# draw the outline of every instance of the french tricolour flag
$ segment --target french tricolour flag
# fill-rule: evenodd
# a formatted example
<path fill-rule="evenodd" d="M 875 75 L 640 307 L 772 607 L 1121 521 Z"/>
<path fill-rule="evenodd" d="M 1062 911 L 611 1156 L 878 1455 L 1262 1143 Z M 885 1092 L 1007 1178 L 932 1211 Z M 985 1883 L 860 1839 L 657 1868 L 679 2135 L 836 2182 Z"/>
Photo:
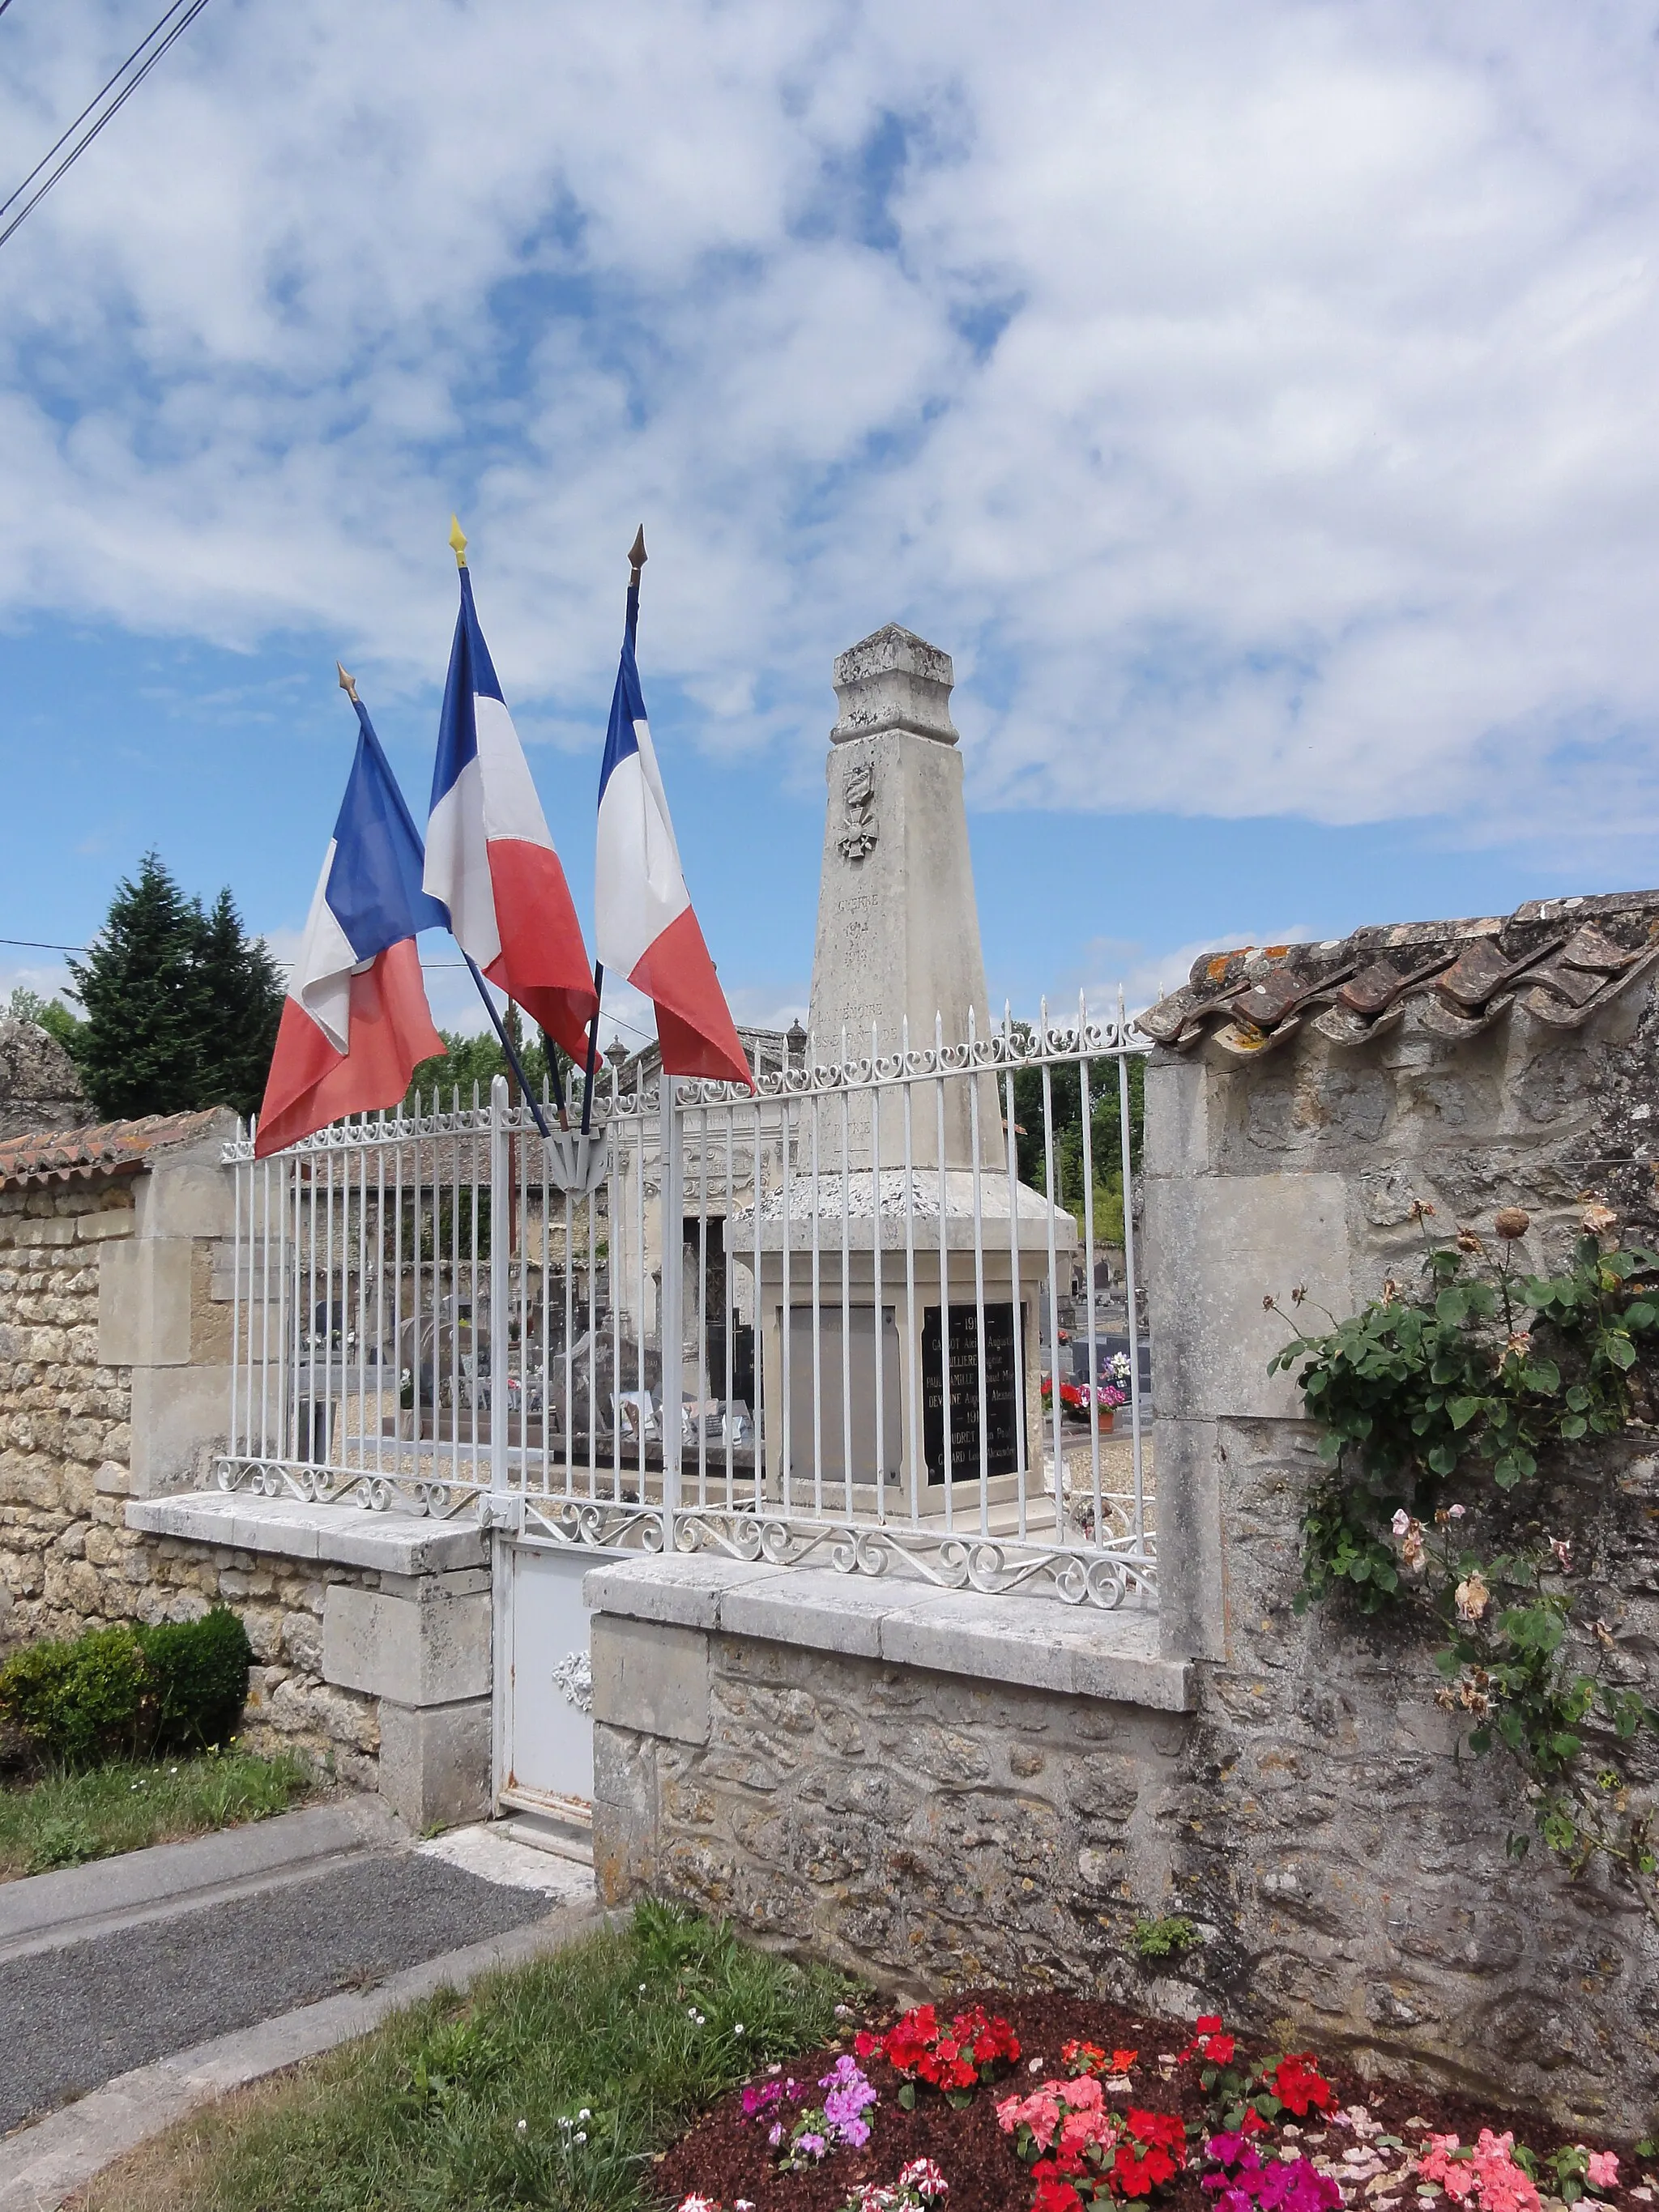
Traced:
<path fill-rule="evenodd" d="M 419 836 L 364 708 L 353 696 L 361 728 L 356 758 L 310 910 L 303 945 L 292 973 L 257 1130 L 256 1156 L 270 1155 L 349 1114 L 394 1105 L 402 1099 L 417 1063 L 446 1049 L 431 1021 L 415 941 L 417 930 L 445 925 L 443 911 L 422 890 L 422 853 Z"/>
<path fill-rule="evenodd" d="M 751 1074 L 690 899 L 646 715 L 635 659 L 637 582 L 629 586 L 623 645 L 611 714 L 599 788 L 595 890 L 596 952 L 606 970 L 621 974 L 654 1002 L 665 1073 L 752 1083 Z"/>
<path fill-rule="evenodd" d="M 544 813 L 476 615 L 470 573 L 463 562 L 459 572 L 461 600 L 443 702 L 427 836 L 424 888 L 446 909 L 443 918 L 461 946 L 487 976 L 528 1012 L 574 1059 L 586 1056 L 586 1030 L 598 1005 L 577 916 Z"/>

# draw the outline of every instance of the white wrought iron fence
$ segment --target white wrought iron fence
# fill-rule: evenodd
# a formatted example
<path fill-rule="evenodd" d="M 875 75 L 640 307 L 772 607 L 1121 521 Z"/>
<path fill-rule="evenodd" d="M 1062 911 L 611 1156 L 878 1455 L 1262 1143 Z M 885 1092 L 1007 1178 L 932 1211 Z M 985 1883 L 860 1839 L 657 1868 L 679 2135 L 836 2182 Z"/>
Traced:
<path fill-rule="evenodd" d="M 718 1550 L 784 1565 L 809 1560 L 989 1589 L 1043 1586 L 1071 1601 L 1113 1605 L 1155 1586 L 1155 1478 L 1146 1397 L 1150 1367 L 1135 1252 L 1139 1053 L 1120 1005 L 1114 1018 L 1005 1025 L 991 1036 L 897 1049 L 761 1075 L 757 1090 L 601 1071 L 587 1137 L 542 1136 L 499 1078 L 490 1097 L 345 1121 L 267 1161 L 254 1160 L 251 1133 L 228 1148 L 238 1170 L 233 1402 L 222 1486 L 445 1515 L 464 1512 L 555 1545 Z"/>

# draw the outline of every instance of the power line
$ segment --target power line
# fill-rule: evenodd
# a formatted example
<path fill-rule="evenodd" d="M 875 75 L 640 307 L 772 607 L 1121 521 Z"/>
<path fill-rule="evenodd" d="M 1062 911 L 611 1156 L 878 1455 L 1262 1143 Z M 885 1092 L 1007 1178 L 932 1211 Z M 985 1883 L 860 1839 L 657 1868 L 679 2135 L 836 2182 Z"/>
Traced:
<path fill-rule="evenodd" d="M 121 90 L 102 110 L 0 233 L 0 246 L 3 246 L 36 205 L 73 165 L 136 90 L 151 70 L 208 4 L 208 0 L 173 0 L 162 16 L 25 179 L 0 205 L 0 216 L 4 216 L 125 76 Z M 0 0 L 0 7 L 10 4 L 10 0 Z"/>
<path fill-rule="evenodd" d="M 11 0 L 0 0 L 0 15 L 3 14 L 8 7 L 11 4 Z"/>

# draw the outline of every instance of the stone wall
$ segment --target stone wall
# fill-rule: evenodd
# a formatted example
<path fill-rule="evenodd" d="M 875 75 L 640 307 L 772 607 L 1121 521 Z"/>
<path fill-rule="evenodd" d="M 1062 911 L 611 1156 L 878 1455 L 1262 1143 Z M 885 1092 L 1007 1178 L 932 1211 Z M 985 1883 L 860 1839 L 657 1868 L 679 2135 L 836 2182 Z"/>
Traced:
<path fill-rule="evenodd" d="M 124 1511 L 131 1488 L 133 1365 L 106 1358 L 111 1336 L 138 1341 L 155 1319 L 151 1285 L 139 1286 L 138 1312 L 112 1312 L 107 1254 L 133 1251 L 145 1177 L 92 1174 L 46 1188 L 0 1189 L 0 1653 L 42 1637 L 70 1638 L 106 1622 L 179 1620 L 198 1617 L 216 1601 L 232 1604 L 244 1620 L 255 1656 L 244 1735 L 257 1748 L 293 1747 L 339 1778 L 373 1788 L 379 1744 L 378 1699 L 324 1680 L 321 1623 L 329 1583 L 378 1589 L 380 1576 L 355 1567 L 258 1558 L 249 1552 L 155 1536 L 126 1526 Z M 186 1351 L 224 1359 L 222 1302 L 213 1299 L 211 1249 L 193 1239 L 181 1286 L 189 1301 Z"/>
<path fill-rule="evenodd" d="M 121 1518 L 130 1461 L 131 1370 L 100 1362 L 99 1284 L 101 1255 L 112 1240 L 131 1238 L 135 1220 L 131 1183 L 106 1180 L 52 1190 L 0 1190 L 0 1642 L 75 1632 L 88 1619 L 125 1614 L 133 1590 L 123 1567 L 130 1547 Z"/>
<path fill-rule="evenodd" d="M 779 1595 L 764 1623 L 728 1576 L 702 1619 L 595 1583 L 596 1856 L 608 1898 L 664 1888 L 907 1988 L 1032 1981 L 1110 1991 L 1351 2052 L 1360 2063 L 1544 2106 L 1586 2125 L 1642 2132 L 1659 2116 L 1659 1929 L 1599 1869 L 1574 1880 L 1536 1844 L 1518 1861 L 1507 1848 L 1531 1823 L 1515 1768 L 1462 1752 L 1454 1718 L 1436 1706 L 1429 1650 L 1399 1625 L 1296 1611 L 1299 1515 L 1321 1464 L 1291 1380 L 1267 1370 L 1288 1328 L 1262 1302 L 1298 1289 L 1339 1316 L 1415 1266 L 1425 1241 L 1413 1205 L 1432 1206 L 1435 1230 L 1489 1231 L 1498 1206 L 1527 1208 L 1526 1264 L 1555 1264 L 1578 1229 L 1583 1194 L 1607 1198 L 1639 1237 L 1656 1242 L 1659 1009 L 1645 951 L 1622 988 L 1602 962 L 1588 1018 L 1495 997 L 1488 1012 L 1430 999 L 1364 1032 L 1292 1018 L 1280 1035 L 1245 1028 L 1155 1058 L 1147 1073 L 1145 1257 L 1155 1352 L 1161 1598 L 1149 1648 L 1188 1669 L 1190 1711 L 1158 1710 L 1144 1687 L 1084 1692 L 1091 1635 L 1122 1639 L 1122 1616 L 1060 1615 L 1047 1635 L 1024 1622 L 1029 1656 L 987 1656 L 1009 1600 L 950 1600 L 977 1637 L 927 1658 L 888 1620 L 865 1643 Z M 1640 1428 L 1614 1448 L 1566 1459 L 1539 1507 L 1574 1546 L 1627 1679 L 1659 1690 L 1659 1462 Z M 1135 1917 L 1180 1911 L 1204 1931 L 1183 1978 L 1151 1985 L 1128 1942 Z M 1405 932 L 1399 969 L 1426 973 L 1440 940 L 1513 951 L 1495 923 Z M 1649 945 L 1659 902 L 1601 902 L 1632 945 Z M 1314 975 L 1352 976 L 1358 956 L 1339 946 L 1301 949 Z M 1233 978 L 1275 1005 L 1271 958 Z M 1528 915 L 1521 953 L 1573 924 Z M 1636 1786 L 1659 1792 L 1647 1747 Z M 1072 1679 L 1044 1666 L 1064 1646 Z"/>

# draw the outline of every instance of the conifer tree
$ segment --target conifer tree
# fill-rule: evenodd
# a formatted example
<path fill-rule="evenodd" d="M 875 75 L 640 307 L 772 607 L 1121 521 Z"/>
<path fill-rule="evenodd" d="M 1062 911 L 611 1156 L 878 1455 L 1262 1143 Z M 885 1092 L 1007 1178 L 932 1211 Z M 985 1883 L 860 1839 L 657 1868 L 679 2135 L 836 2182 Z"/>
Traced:
<path fill-rule="evenodd" d="M 228 887 L 205 915 L 198 900 L 187 900 L 157 854 L 146 854 L 136 880 L 119 884 L 103 929 L 86 960 L 69 963 L 85 1019 L 65 1039 L 100 1118 L 125 1119 L 223 1104 L 246 1115 L 256 1109 L 263 1092 L 284 994 L 274 963 L 261 940 L 248 939 Z"/>
<path fill-rule="evenodd" d="M 118 884 L 102 931 L 86 959 L 68 963 L 86 1018 L 72 1048 L 85 1087 L 100 1119 L 124 1119 L 182 1111 L 198 1103 L 202 1041 L 210 1014 L 198 973 L 198 956 L 204 925 L 199 908 L 189 902 L 154 852 L 144 856 L 136 882 L 125 878 Z"/>
<path fill-rule="evenodd" d="M 284 992 L 280 975 L 263 940 L 248 939 L 228 886 L 223 888 L 210 912 L 201 921 L 197 968 L 210 1012 L 208 1027 L 201 1039 L 196 1104 L 228 1104 L 245 1118 L 257 1110 L 263 1094 L 280 1020 Z"/>

